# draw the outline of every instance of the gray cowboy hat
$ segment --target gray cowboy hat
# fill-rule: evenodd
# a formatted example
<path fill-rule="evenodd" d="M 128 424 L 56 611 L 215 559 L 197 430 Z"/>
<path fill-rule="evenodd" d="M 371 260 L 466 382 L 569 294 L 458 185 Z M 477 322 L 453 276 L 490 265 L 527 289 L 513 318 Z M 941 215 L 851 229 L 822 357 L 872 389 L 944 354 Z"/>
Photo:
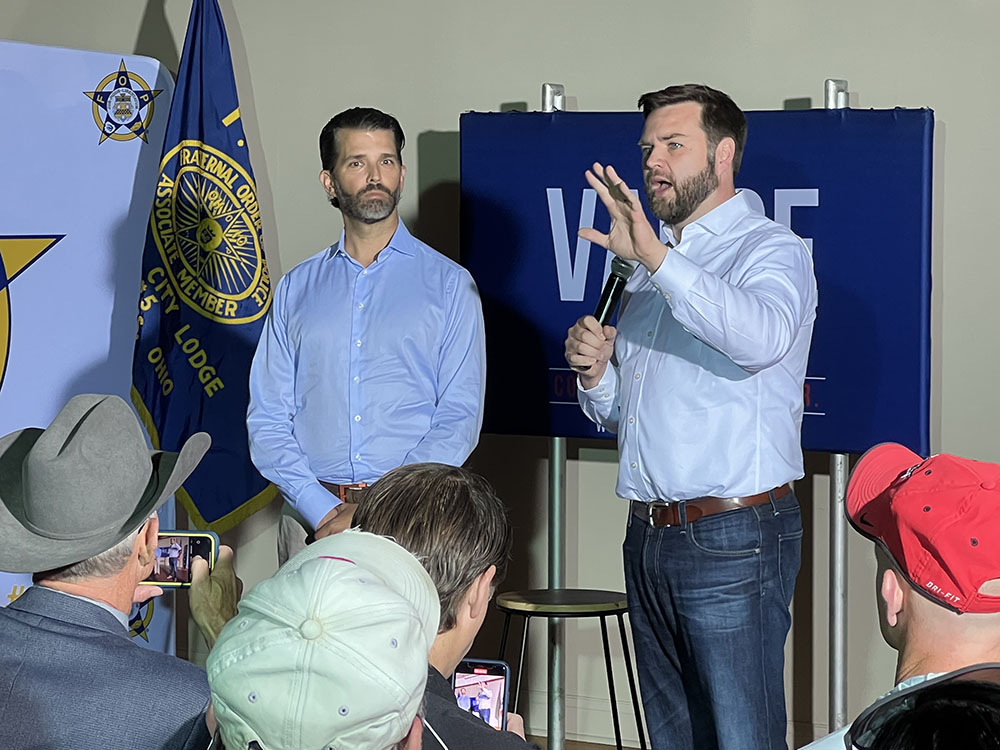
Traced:
<path fill-rule="evenodd" d="M 212 443 L 208 434 L 201 431 L 188 438 L 179 452 L 149 451 L 142 429 L 131 407 L 119 396 L 85 394 L 74 397 L 65 405 L 47 429 L 25 428 L 0 438 L 0 570 L 10 572 L 39 572 L 73 564 L 108 550 L 140 527 L 155 509 L 164 503 L 193 471 Z"/>

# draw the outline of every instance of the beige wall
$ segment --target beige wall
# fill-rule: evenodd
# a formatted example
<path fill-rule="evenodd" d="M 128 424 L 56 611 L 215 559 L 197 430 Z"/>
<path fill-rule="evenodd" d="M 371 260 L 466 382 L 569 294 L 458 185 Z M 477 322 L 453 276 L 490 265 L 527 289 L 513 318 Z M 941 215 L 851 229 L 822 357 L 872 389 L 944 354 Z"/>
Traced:
<path fill-rule="evenodd" d="M 404 218 L 444 251 L 455 251 L 457 139 L 458 113 L 522 101 L 536 107 L 542 81 L 563 82 L 581 110 L 631 109 L 639 93 L 674 82 L 704 81 L 727 91 L 746 109 L 779 109 L 786 99 L 810 97 L 820 105 L 825 77 L 848 78 L 856 107 L 931 106 L 937 114 L 935 311 L 936 402 L 935 448 L 1000 461 L 1000 441 L 994 436 L 1000 405 L 992 380 L 1000 359 L 991 331 L 1000 307 L 994 288 L 1000 265 L 990 226 L 1000 101 L 990 87 L 998 66 L 994 31 L 1000 26 L 1000 6 L 990 0 L 842 0 L 836 3 L 795 0 L 598 3 L 591 0 L 512 0 L 490 3 L 426 0 L 422 2 L 334 2 L 330 0 L 223 0 L 237 63 L 244 115 L 264 207 L 271 266 L 287 269 L 333 240 L 340 226 L 317 185 L 317 133 L 329 115 L 349 105 L 370 104 L 398 114 L 410 138 Z M 175 68 L 189 9 L 189 0 L 5 0 L 0 7 L 0 36 L 27 42 L 155 55 Z M 813 471 L 799 487 L 810 529 L 789 646 L 792 714 L 802 738 L 825 724 L 827 495 L 824 456 L 809 456 Z M 571 445 L 568 583 L 584 586 L 622 587 L 619 555 L 624 511 L 613 502 L 613 455 Z M 519 586 L 545 584 L 545 441 L 487 437 L 474 462 L 502 488 L 518 522 Z M 872 612 L 872 568 L 868 546 L 851 539 L 849 707 L 853 714 L 891 683 L 891 655 L 879 640 Z M 611 736 L 596 629 L 571 625 L 569 638 L 576 655 L 569 668 L 567 723 L 571 733 L 592 739 Z M 251 581 L 274 565 L 266 516 L 244 531 L 240 568 Z M 529 728 L 544 727 L 544 643 L 533 642 L 528 700 Z M 71 198 L 78 175 L 53 175 L 53 194 Z M 844 217 L 843 243 L 856 241 L 849 217 Z M 495 621 L 482 654 L 495 649 Z M 837 253 L 837 247 L 816 247 L 816 253 Z"/>

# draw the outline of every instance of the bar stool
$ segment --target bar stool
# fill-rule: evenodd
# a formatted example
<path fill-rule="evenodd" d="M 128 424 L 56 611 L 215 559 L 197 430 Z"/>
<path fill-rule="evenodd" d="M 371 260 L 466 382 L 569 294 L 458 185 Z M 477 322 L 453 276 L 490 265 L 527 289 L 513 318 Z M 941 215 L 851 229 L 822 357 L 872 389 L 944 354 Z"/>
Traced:
<path fill-rule="evenodd" d="M 506 648 L 511 616 L 516 615 L 525 618 L 514 695 L 513 712 L 517 712 L 529 623 L 532 617 L 551 618 L 581 618 L 598 617 L 600 621 L 609 691 L 617 748 L 622 750 L 621 730 L 617 708 L 606 617 L 617 616 L 626 669 L 641 749 L 647 750 L 641 719 L 638 697 L 625 630 L 624 615 L 628 611 L 626 595 L 620 592 L 586 589 L 541 589 L 509 592 L 497 596 L 496 605 L 506 615 L 498 658 L 503 660 Z"/>

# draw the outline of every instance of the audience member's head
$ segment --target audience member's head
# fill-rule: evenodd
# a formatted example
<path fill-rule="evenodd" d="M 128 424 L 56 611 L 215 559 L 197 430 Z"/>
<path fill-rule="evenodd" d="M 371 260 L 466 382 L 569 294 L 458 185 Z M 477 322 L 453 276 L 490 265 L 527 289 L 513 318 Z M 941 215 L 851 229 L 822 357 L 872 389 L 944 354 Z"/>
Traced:
<path fill-rule="evenodd" d="M 897 677 L 911 676 L 916 668 L 921 672 L 941 672 L 980 662 L 998 660 L 1000 645 L 1000 466 L 940 453 L 925 460 L 899 444 L 882 444 L 865 453 L 853 471 L 847 491 L 847 513 L 857 531 L 876 543 L 880 621 L 885 640 L 901 653 Z M 941 642 L 949 642 L 948 649 L 940 649 Z"/>
<path fill-rule="evenodd" d="M 34 573 L 35 583 L 108 602 L 128 613 L 135 586 L 152 572 L 157 539 L 156 509 L 165 502 L 196 467 L 210 445 L 209 435 L 200 432 L 188 439 L 179 452 L 150 451 L 133 410 L 118 396 L 85 394 L 72 398 L 46 429 L 26 428 L 0 438 L 0 571 Z"/>
<path fill-rule="evenodd" d="M 240 602 L 237 616 L 224 627 L 207 661 L 215 717 L 225 750 L 381 750 L 419 747 L 422 728 L 418 714 L 426 682 L 428 653 L 437 632 L 440 608 L 433 581 L 415 557 L 389 539 L 352 529 L 314 542 L 286 563 L 273 577 L 258 584 Z"/>
<path fill-rule="evenodd" d="M 977 666 L 922 683 L 904 690 L 891 693 L 864 711 L 847 731 L 850 747 L 866 750 L 995 750 L 1000 744 L 1000 664 Z"/>
<path fill-rule="evenodd" d="M 425 463 L 401 467 L 386 474 L 369 489 L 353 520 L 354 525 L 370 532 L 393 538 L 421 561 L 436 585 L 441 605 L 440 633 L 432 653 L 431 663 L 445 676 L 449 676 L 471 646 L 484 619 L 494 588 L 505 578 L 512 542 L 510 522 L 506 508 L 485 479 L 465 469 L 441 464 Z"/>

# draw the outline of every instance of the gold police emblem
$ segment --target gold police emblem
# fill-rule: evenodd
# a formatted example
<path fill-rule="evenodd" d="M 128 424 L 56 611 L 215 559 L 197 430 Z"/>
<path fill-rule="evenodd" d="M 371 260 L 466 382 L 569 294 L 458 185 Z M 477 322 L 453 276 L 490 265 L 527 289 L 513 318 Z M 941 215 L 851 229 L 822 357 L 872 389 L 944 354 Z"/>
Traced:
<path fill-rule="evenodd" d="M 0 389 L 3 384 L 9 353 L 12 328 L 11 305 L 9 290 L 10 284 L 50 248 L 62 239 L 65 235 L 38 236 L 32 235 L 0 235 Z"/>
<path fill-rule="evenodd" d="M 152 120 L 154 111 L 154 99 L 163 91 L 153 89 L 137 74 L 126 69 L 123 58 L 117 71 L 108 75 L 97 85 L 94 91 L 83 92 L 92 102 L 92 110 L 95 123 L 101 131 L 100 144 L 108 140 L 124 141 L 140 138 L 148 143 L 147 131 Z"/>
<path fill-rule="evenodd" d="M 150 599 L 145 602 L 133 605 L 129 620 L 129 635 L 133 638 L 140 637 L 147 642 L 149 641 L 148 630 L 154 614 L 155 608 L 155 603 L 153 599 Z"/>
<path fill-rule="evenodd" d="M 213 321 L 230 324 L 242 324 L 257 320 L 266 313 L 271 301 L 270 284 L 262 249 L 260 214 L 254 182 L 239 163 L 226 154 L 197 140 L 185 140 L 169 151 L 162 160 L 151 219 L 151 233 L 178 295 L 188 306 Z"/>

